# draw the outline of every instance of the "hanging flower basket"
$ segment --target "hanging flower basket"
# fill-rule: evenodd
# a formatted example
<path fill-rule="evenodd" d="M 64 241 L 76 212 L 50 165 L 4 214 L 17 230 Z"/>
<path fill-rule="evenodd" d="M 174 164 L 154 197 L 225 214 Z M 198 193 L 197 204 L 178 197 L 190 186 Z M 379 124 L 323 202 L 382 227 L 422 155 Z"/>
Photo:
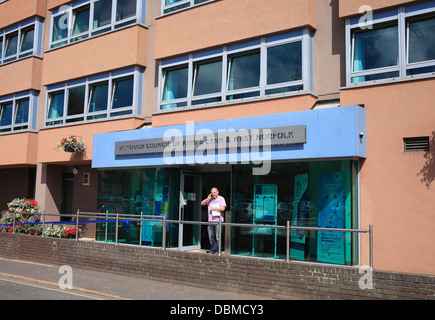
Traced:
<path fill-rule="evenodd" d="M 58 143 L 58 147 L 62 147 L 63 148 L 65 152 L 69 152 L 71 153 L 78 152 L 82 153 L 86 150 L 86 146 L 78 138 L 74 136 L 70 136 L 69 138 L 62 138 Z"/>

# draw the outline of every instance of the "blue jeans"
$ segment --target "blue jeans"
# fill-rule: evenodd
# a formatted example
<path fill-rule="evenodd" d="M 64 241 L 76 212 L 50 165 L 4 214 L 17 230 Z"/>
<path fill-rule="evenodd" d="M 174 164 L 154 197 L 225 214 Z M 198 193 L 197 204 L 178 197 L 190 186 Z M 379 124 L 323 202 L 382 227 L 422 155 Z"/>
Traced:
<path fill-rule="evenodd" d="M 214 253 L 218 252 L 219 246 L 219 225 L 209 225 L 208 227 L 208 231 L 210 246 L 210 250 L 213 254 Z"/>

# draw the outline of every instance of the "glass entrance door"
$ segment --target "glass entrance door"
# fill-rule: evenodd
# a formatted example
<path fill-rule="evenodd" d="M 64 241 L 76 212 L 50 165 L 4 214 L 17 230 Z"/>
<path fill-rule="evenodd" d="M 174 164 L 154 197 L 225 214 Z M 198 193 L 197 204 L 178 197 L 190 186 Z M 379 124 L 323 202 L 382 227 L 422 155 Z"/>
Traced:
<path fill-rule="evenodd" d="M 200 221 L 201 203 L 201 196 L 200 192 L 201 188 L 201 177 L 198 175 L 183 173 L 181 174 L 180 189 L 180 196 L 179 219 L 182 221 Z M 200 225 L 186 224 L 179 224 L 179 250 L 188 250 L 199 249 L 201 245 L 200 242 Z"/>

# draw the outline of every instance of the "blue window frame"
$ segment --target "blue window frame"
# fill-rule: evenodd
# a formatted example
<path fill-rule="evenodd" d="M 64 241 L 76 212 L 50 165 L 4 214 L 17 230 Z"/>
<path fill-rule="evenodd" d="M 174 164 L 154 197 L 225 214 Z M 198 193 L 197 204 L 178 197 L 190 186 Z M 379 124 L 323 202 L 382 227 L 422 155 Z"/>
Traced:
<path fill-rule="evenodd" d="M 360 23 L 359 18 L 354 18 L 346 20 L 347 64 L 347 85 L 369 84 L 380 83 L 397 80 L 402 80 L 425 77 L 431 77 L 435 75 L 435 0 L 412 5 L 399 7 L 395 9 L 375 13 L 369 25 Z"/>
<path fill-rule="evenodd" d="M 80 122 L 87 122 L 105 119 L 110 119 L 122 116 L 139 116 L 141 113 L 141 87 L 143 83 L 143 68 L 132 68 L 80 79 L 57 85 L 47 87 L 45 126 L 61 125 Z"/>
<path fill-rule="evenodd" d="M 37 98 L 37 94 L 31 90 L 27 92 L 19 93 L 2 97 L 0 97 L 0 133 L 9 133 L 17 131 L 30 130 L 35 129 L 36 124 Z"/>
<path fill-rule="evenodd" d="M 184 9 L 188 8 L 204 3 L 214 1 L 216 0 L 162 0 L 162 14 L 166 14 L 178 11 Z"/>
<path fill-rule="evenodd" d="M 164 60 L 160 64 L 159 103 L 160 110 L 191 107 L 229 102 L 242 99 L 259 99 L 271 96 L 303 94 L 311 91 L 311 65 L 312 39 L 310 30 L 307 29 L 263 38 L 211 50 Z"/>
<path fill-rule="evenodd" d="M 119 29 L 128 26 L 136 24 L 145 24 L 145 18 L 146 0 L 83 0 L 77 1 L 68 6 L 62 6 L 52 12 L 51 23 L 50 48 L 55 48 L 101 34 Z"/>
<path fill-rule="evenodd" d="M 0 65 L 18 60 L 30 56 L 40 56 L 42 49 L 42 38 L 43 24 L 41 18 L 35 18 L 7 28 L 0 30 Z"/>

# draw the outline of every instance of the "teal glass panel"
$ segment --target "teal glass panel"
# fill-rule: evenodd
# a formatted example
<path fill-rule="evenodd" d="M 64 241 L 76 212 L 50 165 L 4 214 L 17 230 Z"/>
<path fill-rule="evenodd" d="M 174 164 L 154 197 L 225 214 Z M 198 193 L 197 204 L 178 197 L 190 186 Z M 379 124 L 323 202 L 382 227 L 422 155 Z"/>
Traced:
<path fill-rule="evenodd" d="M 63 117 L 64 104 L 64 100 L 65 94 L 64 96 L 64 91 L 59 91 L 61 92 L 51 93 L 50 96 L 50 103 L 47 117 L 50 119 L 53 118 Z"/>
<path fill-rule="evenodd" d="M 82 114 L 84 113 L 84 107 L 85 93 L 86 87 L 84 86 L 79 86 L 81 87 L 72 88 L 68 90 L 68 103 L 67 114 L 68 116 Z"/>
<path fill-rule="evenodd" d="M 296 42 L 268 48 L 267 53 L 267 83 L 268 85 L 293 81 L 302 80 L 302 41 Z"/>
<path fill-rule="evenodd" d="M 188 66 L 176 69 L 168 70 L 166 72 L 163 90 L 163 95 L 162 100 L 165 101 L 183 98 L 187 98 L 188 74 L 188 69 L 187 67 Z"/>
<path fill-rule="evenodd" d="M 93 26 L 92 26 L 94 29 L 102 27 L 106 25 L 111 24 L 112 8 L 112 0 L 101 0 L 96 2 L 95 1 L 94 7 Z"/>
<path fill-rule="evenodd" d="M 133 104 L 134 82 L 133 76 L 128 78 L 113 80 L 114 91 L 113 96 L 112 109 L 127 107 L 131 107 Z"/>
<path fill-rule="evenodd" d="M 105 170 L 99 171 L 98 212 L 105 213 L 118 213 L 122 216 L 131 216 L 131 218 L 140 218 L 141 212 L 144 218 L 160 220 L 160 221 L 144 221 L 141 228 L 140 222 L 135 221 L 129 221 L 126 219 L 120 219 L 118 231 L 118 243 L 140 244 L 160 247 L 162 244 L 162 218 L 164 214 L 169 212 L 169 195 L 170 171 L 165 169 L 130 169 L 126 170 Z M 109 216 L 110 223 L 97 223 L 96 238 L 99 241 L 116 242 L 116 222 L 113 221 L 113 216 Z"/>
<path fill-rule="evenodd" d="M 429 17 L 431 18 L 421 20 L 413 21 L 409 22 L 409 46 L 408 55 L 409 53 L 408 62 L 411 63 L 420 62 L 424 61 L 435 60 L 435 17 Z"/>
<path fill-rule="evenodd" d="M 222 60 L 218 61 L 215 61 L 198 64 L 195 66 L 195 70 L 196 76 L 195 75 L 194 93 L 193 91 L 194 96 L 221 92 L 222 88 Z"/>
<path fill-rule="evenodd" d="M 350 229 L 357 226 L 357 163 L 348 160 L 337 161 L 300 162 L 288 163 L 273 163 L 269 174 L 264 176 L 253 176 L 251 165 L 237 165 L 233 167 L 232 178 L 232 222 L 256 224 L 260 227 L 232 228 L 232 253 L 238 255 L 284 259 L 286 258 L 286 231 L 267 227 L 267 225 L 278 225 L 285 226 L 288 220 L 291 226 L 308 227 L 344 228 Z M 295 260 L 317 262 L 344 265 L 352 265 L 357 264 L 357 238 L 350 233 L 297 230 L 291 230 L 290 239 L 290 259 Z"/>
<path fill-rule="evenodd" d="M 124 20 L 124 19 L 135 16 L 136 14 L 136 7 L 137 1 L 135 0 L 117 0 L 116 13 L 116 21 Z"/>
<path fill-rule="evenodd" d="M 251 53 L 238 56 L 235 56 L 230 59 L 230 66 L 229 77 L 228 90 L 235 90 L 242 89 L 259 86 L 260 76 L 260 51 L 256 51 Z"/>
<path fill-rule="evenodd" d="M 106 82 L 102 83 L 94 84 L 90 85 L 90 93 L 89 112 L 94 112 L 107 110 L 108 102 L 108 84 L 109 83 Z"/>

